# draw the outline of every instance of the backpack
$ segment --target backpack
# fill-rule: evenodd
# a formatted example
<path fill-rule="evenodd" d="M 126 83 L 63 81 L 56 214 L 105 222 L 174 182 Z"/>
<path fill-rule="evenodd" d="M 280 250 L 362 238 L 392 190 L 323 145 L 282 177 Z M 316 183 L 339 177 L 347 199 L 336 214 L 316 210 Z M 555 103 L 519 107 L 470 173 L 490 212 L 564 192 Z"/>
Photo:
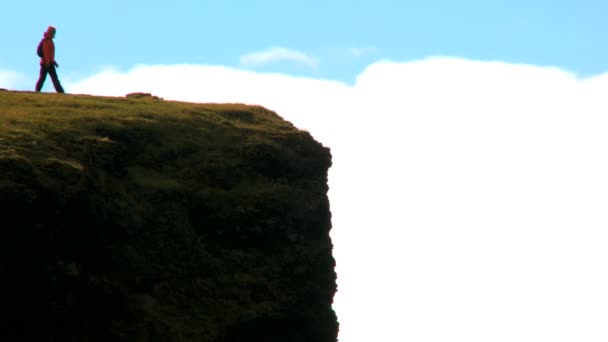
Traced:
<path fill-rule="evenodd" d="M 43 46 L 44 38 L 43 41 L 42 39 L 38 45 L 37 50 L 37 55 L 41 58 L 45 57 L 44 56 L 43 50 Z"/>

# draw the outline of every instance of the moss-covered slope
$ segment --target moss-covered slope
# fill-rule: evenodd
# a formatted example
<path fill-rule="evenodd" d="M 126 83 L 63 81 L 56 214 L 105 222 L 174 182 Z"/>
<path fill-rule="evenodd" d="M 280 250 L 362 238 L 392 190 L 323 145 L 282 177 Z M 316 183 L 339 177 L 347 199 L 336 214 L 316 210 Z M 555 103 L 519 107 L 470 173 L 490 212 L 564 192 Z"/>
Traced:
<path fill-rule="evenodd" d="M 336 341 L 337 323 L 331 304 L 336 287 L 332 249 L 329 232 L 331 226 L 327 190 L 327 171 L 331 163 L 330 151 L 274 113 L 260 107 L 168 102 L 146 97 L 141 99 L 4 92 L 0 92 L 0 276 L 2 282 L 0 340 L 75 341 L 312 341 Z"/>

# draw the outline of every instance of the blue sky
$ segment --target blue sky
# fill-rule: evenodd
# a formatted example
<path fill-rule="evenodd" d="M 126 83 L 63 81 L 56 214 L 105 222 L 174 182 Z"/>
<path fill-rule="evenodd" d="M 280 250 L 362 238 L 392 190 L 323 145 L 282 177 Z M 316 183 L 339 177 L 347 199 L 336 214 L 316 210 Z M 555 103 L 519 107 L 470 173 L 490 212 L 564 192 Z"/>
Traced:
<path fill-rule="evenodd" d="M 51 2 L 25 1 L 3 4 L 0 23 L 0 88 L 32 90 L 39 70 L 35 49 L 47 25 L 55 25 L 59 75 L 68 93 L 120 96 L 137 91 L 150 92 L 167 100 L 199 102 L 234 102 L 263 105 L 310 133 L 332 151 L 333 163 L 328 175 L 338 287 L 334 305 L 340 320 L 340 342 L 466 341 L 470 342 L 607 341 L 608 312 L 608 215 L 608 159 L 608 46 L 606 42 L 608 2 L 588 0 L 556 1 L 340 1 L 107 1 L 92 3 L 58 0 Z M 48 80 L 43 91 L 54 91 Z"/>
<path fill-rule="evenodd" d="M 279 47 L 300 52 L 318 61 L 315 67 L 286 62 L 256 66 L 255 70 L 280 72 L 353 82 L 355 77 L 368 64 L 377 60 L 411 60 L 438 55 L 562 67 L 585 77 L 608 69 L 608 49 L 602 33 L 608 31 L 608 24 L 604 19 L 608 4 L 599 0 L 542 0 L 486 1 L 476 0 L 454 1 L 407 1 L 387 0 L 365 1 L 320 0 L 304 1 L 193 1 L 181 0 L 169 2 L 132 0 L 89 2 L 59 0 L 49 4 L 39 1 L 14 1 L 3 5 L 0 39 L 4 51 L 0 57 L 0 68 L 17 71 L 25 75 L 35 73 L 36 58 L 31 52 L 47 25 L 57 25 L 58 58 L 62 65 L 60 75 L 83 77 L 105 66 L 127 69 L 136 64 L 203 64 L 239 66 L 240 55 Z"/>

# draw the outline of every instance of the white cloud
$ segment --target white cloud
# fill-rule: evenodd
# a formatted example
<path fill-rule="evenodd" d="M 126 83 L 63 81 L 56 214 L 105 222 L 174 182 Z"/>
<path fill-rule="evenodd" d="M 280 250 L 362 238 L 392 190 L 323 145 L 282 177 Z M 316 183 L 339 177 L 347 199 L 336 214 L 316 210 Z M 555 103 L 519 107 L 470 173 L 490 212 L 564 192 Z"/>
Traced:
<path fill-rule="evenodd" d="M 297 115 L 286 115 L 301 128 L 312 128 L 313 122 L 323 121 L 324 112 L 318 110 L 318 101 L 323 101 L 325 110 L 332 110 L 337 114 L 341 113 L 342 109 L 349 106 L 347 97 L 351 87 L 341 82 L 289 76 L 275 73 L 258 73 L 218 66 L 183 65 L 161 66 L 140 65 L 125 73 L 112 70 L 105 71 L 77 83 L 66 83 L 66 89 L 73 93 L 84 93 L 113 96 L 122 96 L 131 92 L 149 92 L 167 99 L 196 102 L 238 102 L 252 104 L 263 104 L 279 113 L 293 113 Z M 332 126 L 328 119 L 325 128 L 318 127 L 319 131 L 328 131 Z"/>
<path fill-rule="evenodd" d="M 28 78 L 21 74 L 13 71 L 5 70 L 0 70 L 0 88 L 9 89 L 19 89 L 25 87 L 28 81 Z M 33 84 L 29 86 L 33 89 Z"/>
<path fill-rule="evenodd" d="M 310 130 L 315 137 L 332 148 L 335 163 L 330 171 L 330 195 L 339 290 L 334 303 L 341 323 L 340 341 L 607 341 L 608 273 L 608 217 L 605 213 L 608 206 L 608 101 L 604 94 L 608 86 L 608 74 L 582 80 L 561 69 L 449 58 L 431 58 L 403 63 L 377 62 L 362 72 L 353 86 L 338 82 L 259 73 L 214 66 L 139 66 L 127 73 L 107 72 L 67 86 L 71 92 L 121 96 L 131 91 L 147 91 L 168 99 L 204 102 L 240 102 L 265 105 L 298 126 Z"/>
<path fill-rule="evenodd" d="M 244 67 L 257 67 L 279 62 L 292 62 L 298 65 L 302 65 L 312 69 L 316 69 L 320 62 L 317 59 L 302 52 L 288 49 L 281 47 L 274 47 L 264 50 L 245 54 L 240 57 L 240 64 Z"/>

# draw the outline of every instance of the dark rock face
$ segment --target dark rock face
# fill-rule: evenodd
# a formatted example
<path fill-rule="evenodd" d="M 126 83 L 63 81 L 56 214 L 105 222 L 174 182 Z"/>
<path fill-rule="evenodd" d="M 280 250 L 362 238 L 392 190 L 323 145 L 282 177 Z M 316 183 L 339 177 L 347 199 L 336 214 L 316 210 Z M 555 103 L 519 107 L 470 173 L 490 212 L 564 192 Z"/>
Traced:
<path fill-rule="evenodd" d="M 45 151 L 30 151 L 16 155 L 0 154 L 0 268 L 2 283 L 0 340 L 73 341 L 263 341 L 267 342 L 336 341 L 338 326 L 331 304 L 336 287 L 330 235 L 331 221 L 327 192 L 327 171 L 332 162 L 329 150 L 290 125 L 270 127 L 268 122 L 277 122 L 276 114 L 257 107 L 244 107 L 234 112 L 214 106 L 214 114 L 223 119 L 205 123 L 206 130 L 192 117 L 114 125 L 112 119 L 87 122 L 88 131 L 68 136 L 59 131 L 47 134 L 45 144 L 67 152 L 60 159 Z M 239 127 L 243 118 L 252 122 Z M 257 121 L 263 128 L 251 128 Z"/>

